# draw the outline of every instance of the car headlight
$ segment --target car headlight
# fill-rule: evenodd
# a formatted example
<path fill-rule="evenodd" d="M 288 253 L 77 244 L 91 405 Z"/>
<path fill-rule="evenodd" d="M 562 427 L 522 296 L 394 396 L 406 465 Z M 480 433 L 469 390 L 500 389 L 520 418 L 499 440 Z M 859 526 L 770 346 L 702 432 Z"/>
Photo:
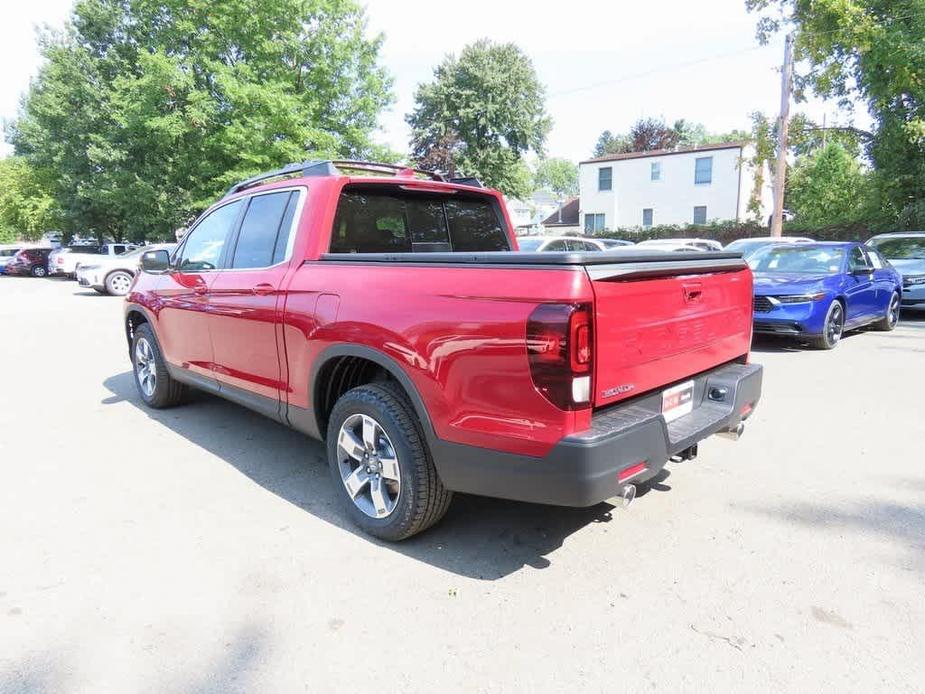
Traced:
<path fill-rule="evenodd" d="M 816 292 L 816 293 L 796 295 L 787 295 L 774 297 L 779 303 L 784 304 L 809 303 L 821 300 L 826 296 L 826 292 Z"/>

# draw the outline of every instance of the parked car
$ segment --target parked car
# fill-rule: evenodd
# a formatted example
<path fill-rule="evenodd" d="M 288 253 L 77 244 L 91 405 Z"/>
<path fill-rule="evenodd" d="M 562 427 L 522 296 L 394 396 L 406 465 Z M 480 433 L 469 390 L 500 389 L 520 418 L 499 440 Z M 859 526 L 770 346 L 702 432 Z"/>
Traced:
<path fill-rule="evenodd" d="M 3 274 L 6 266 L 8 264 L 12 261 L 14 256 L 22 249 L 22 245 L 7 245 L 3 246 L 0 246 L 0 274 Z"/>
<path fill-rule="evenodd" d="M 72 245 L 54 251 L 51 255 L 48 268 L 49 274 L 55 276 L 64 276 L 72 278 L 76 277 L 77 265 L 85 263 L 91 263 L 99 260 L 99 256 L 105 256 L 109 257 L 116 256 L 138 247 L 137 245 L 121 243 L 107 243 L 100 246 L 88 245 Z"/>
<path fill-rule="evenodd" d="M 4 274 L 13 275 L 30 275 L 34 277 L 45 277 L 47 273 L 46 267 L 48 256 L 52 249 L 49 248 L 23 248 L 17 252 L 4 268 Z"/>
<path fill-rule="evenodd" d="M 814 243 L 813 238 L 785 236 L 777 237 L 767 236 L 769 237 L 751 237 L 736 240 L 726 245 L 724 250 L 739 252 L 747 259 L 750 255 L 767 246 L 777 243 Z"/>
<path fill-rule="evenodd" d="M 702 438 L 719 432 L 737 437 L 760 396 L 762 366 L 750 363 L 752 274 L 739 255 L 719 253 L 672 257 L 646 251 L 510 253 L 517 246 L 502 195 L 468 179 L 464 182 L 390 165 L 308 161 L 237 183 L 194 223 L 175 252 L 147 251 L 125 305 L 125 329 L 139 397 L 154 409 L 177 404 L 189 385 L 216 393 L 325 441 L 332 480 L 349 517 L 372 536 L 399 541 L 428 527 L 443 517 L 454 491 L 565 506 L 588 506 L 616 496 L 632 501 L 636 484 L 653 478 L 669 458 L 692 459 Z"/>
<path fill-rule="evenodd" d="M 902 291 L 900 274 L 876 251 L 854 242 L 819 242 L 808 244 L 780 244 L 766 247 L 751 256 L 748 262 L 754 273 L 754 332 L 802 338 L 819 349 L 832 349 L 838 344 L 844 331 L 872 324 L 880 330 L 893 330 L 898 321 Z"/>
<path fill-rule="evenodd" d="M 520 251 L 526 252 L 599 251 L 606 250 L 606 246 L 601 240 L 570 236 L 524 236 L 517 238 L 517 244 Z"/>
<path fill-rule="evenodd" d="M 598 238 L 597 241 L 602 244 L 605 250 L 611 250 L 617 248 L 622 248 L 635 245 L 633 242 L 626 240 L 607 238 Z"/>
<path fill-rule="evenodd" d="M 127 294 L 138 268 L 142 255 L 145 251 L 163 249 L 171 253 L 177 244 L 155 244 L 134 249 L 117 256 L 99 256 L 97 260 L 85 264 L 81 262 L 77 268 L 76 276 L 79 286 L 94 288 L 98 293 L 120 296 Z"/>
<path fill-rule="evenodd" d="M 903 280 L 901 306 L 908 309 L 925 310 L 925 232 L 893 232 L 872 237 L 866 244 L 875 249 L 883 256 L 901 273 Z"/>
<path fill-rule="evenodd" d="M 667 251 L 722 251 L 722 245 L 717 241 L 705 239 L 652 239 L 642 241 L 636 244 L 637 247 Z"/>

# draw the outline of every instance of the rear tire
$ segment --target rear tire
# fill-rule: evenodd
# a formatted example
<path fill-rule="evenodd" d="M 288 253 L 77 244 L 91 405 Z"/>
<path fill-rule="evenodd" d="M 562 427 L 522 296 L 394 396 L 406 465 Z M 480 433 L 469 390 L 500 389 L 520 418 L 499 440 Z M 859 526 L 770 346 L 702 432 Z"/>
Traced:
<path fill-rule="evenodd" d="M 47 276 L 47 269 L 42 265 L 34 265 L 31 269 L 31 273 L 32 277 L 43 278 Z"/>
<path fill-rule="evenodd" d="M 845 317 L 844 308 L 839 301 L 835 300 L 830 304 L 827 312 L 822 335 L 815 337 L 811 340 L 811 344 L 817 349 L 830 350 L 836 347 L 842 336 L 844 329 Z"/>
<path fill-rule="evenodd" d="M 444 487 L 434 466 L 415 413 L 401 389 L 389 383 L 377 383 L 357 387 L 342 395 L 333 408 L 328 424 L 326 441 L 330 474 L 338 496 L 351 520 L 366 533 L 387 541 L 404 540 L 434 525 L 445 515 L 453 495 Z"/>
<path fill-rule="evenodd" d="M 186 386 L 173 379 L 169 373 L 153 331 L 148 323 L 143 323 L 134 330 L 131 354 L 135 384 L 139 394 L 146 405 L 155 409 L 167 408 L 182 403 L 187 391 Z"/>
<path fill-rule="evenodd" d="M 898 323 L 901 307 L 901 302 L 899 293 L 894 291 L 891 296 L 890 301 L 887 306 L 886 313 L 881 320 L 874 324 L 875 329 L 882 331 L 891 331 L 895 329 Z"/>
<path fill-rule="evenodd" d="M 133 278 L 131 274 L 121 270 L 118 270 L 111 273 L 106 277 L 105 282 L 106 292 L 114 296 L 125 296 L 129 291 Z"/>

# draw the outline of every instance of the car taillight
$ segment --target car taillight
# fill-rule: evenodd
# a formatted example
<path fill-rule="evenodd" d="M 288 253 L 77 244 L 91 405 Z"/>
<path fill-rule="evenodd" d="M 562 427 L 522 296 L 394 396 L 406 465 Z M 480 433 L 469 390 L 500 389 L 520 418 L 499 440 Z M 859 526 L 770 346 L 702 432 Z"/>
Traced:
<path fill-rule="evenodd" d="M 591 394 L 591 375 L 593 360 L 593 336 L 590 304 L 541 304 L 531 314 L 527 323 L 527 349 L 532 378 L 535 386 L 551 403 L 564 410 L 579 409 L 590 406 Z"/>

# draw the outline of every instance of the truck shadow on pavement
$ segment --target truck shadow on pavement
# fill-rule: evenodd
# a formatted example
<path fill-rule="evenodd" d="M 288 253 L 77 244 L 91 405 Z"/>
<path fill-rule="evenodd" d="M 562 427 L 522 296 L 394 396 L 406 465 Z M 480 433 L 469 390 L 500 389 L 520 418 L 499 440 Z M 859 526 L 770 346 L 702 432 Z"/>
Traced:
<path fill-rule="evenodd" d="M 539 569 L 552 565 L 549 556 L 564 543 L 565 538 L 588 525 L 613 521 L 614 506 L 606 503 L 583 509 L 553 507 L 457 494 L 446 516 L 436 527 L 401 543 L 383 543 L 362 533 L 349 522 L 331 485 L 323 444 L 242 407 L 206 393 L 194 392 L 188 405 L 157 411 L 145 407 L 136 392 L 133 374 L 129 371 L 110 377 L 103 383 L 113 395 L 103 400 L 104 406 L 127 402 L 144 411 L 148 417 L 228 463 L 268 491 L 324 521 L 381 546 L 453 573 L 476 579 L 496 580 L 528 566 Z M 668 475 L 665 470 L 652 483 L 651 490 L 666 491 L 671 488 L 663 484 Z"/>

